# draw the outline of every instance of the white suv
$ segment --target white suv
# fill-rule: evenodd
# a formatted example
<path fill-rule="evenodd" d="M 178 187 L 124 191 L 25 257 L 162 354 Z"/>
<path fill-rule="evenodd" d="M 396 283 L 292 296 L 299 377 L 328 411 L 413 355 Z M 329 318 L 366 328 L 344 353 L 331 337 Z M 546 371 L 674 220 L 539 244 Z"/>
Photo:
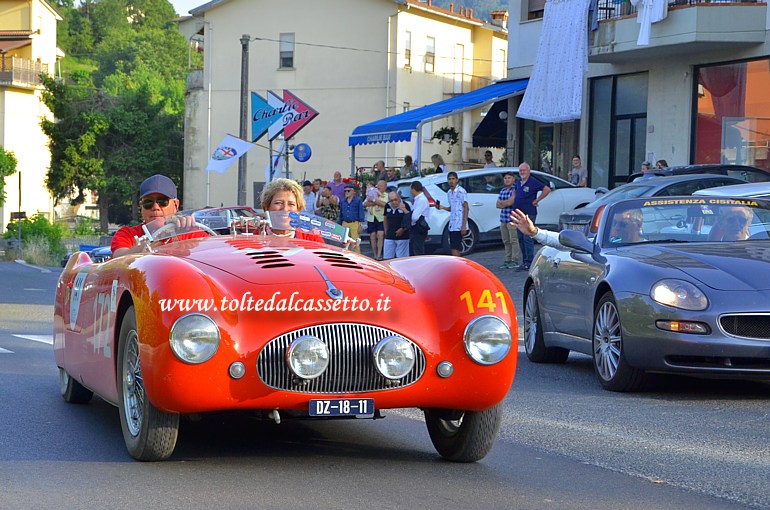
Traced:
<path fill-rule="evenodd" d="M 462 255 L 468 254 L 476 248 L 479 242 L 490 241 L 501 242 L 500 229 L 500 210 L 495 207 L 499 193 L 503 186 L 502 174 L 508 171 L 513 172 L 518 181 L 518 168 L 484 168 L 484 169 L 457 171 L 460 185 L 468 192 L 469 212 L 469 228 L 463 240 Z M 538 205 L 537 225 L 544 228 L 557 228 L 560 213 L 588 204 L 596 198 L 594 189 L 577 187 L 565 180 L 547 173 L 532 170 L 531 176 L 551 188 L 552 192 Z M 415 181 L 421 181 L 432 206 L 437 199 L 444 206 L 448 205 L 447 194 L 449 187 L 447 180 L 447 172 L 419 178 L 404 179 L 388 185 L 397 187 L 399 194 L 411 203 L 410 184 Z M 449 212 L 432 208 L 430 216 L 429 244 L 440 244 L 448 248 L 448 230 Z"/>

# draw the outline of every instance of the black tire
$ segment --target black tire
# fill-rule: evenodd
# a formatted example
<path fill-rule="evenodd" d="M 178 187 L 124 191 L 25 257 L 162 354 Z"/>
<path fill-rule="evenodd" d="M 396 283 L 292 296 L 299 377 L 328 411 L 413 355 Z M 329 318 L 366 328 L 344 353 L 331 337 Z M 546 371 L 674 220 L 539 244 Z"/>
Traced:
<path fill-rule="evenodd" d="M 446 459 L 455 462 L 475 462 L 485 457 L 494 445 L 501 423 L 503 414 L 502 403 L 484 411 L 459 411 L 439 409 L 424 409 L 426 424 L 432 443 L 439 454 Z"/>
<path fill-rule="evenodd" d="M 567 349 L 559 347 L 546 347 L 544 341 L 541 317 L 539 313 L 539 308 L 536 291 L 534 285 L 530 285 L 525 298 L 524 307 L 524 335 L 525 351 L 529 360 L 536 363 L 564 363 L 568 358 L 570 351 Z"/>
<path fill-rule="evenodd" d="M 145 393 L 139 354 L 139 339 L 135 311 L 132 305 L 126 312 L 120 330 L 117 365 L 118 400 L 121 426 L 126 447 L 131 456 L 138 460 L 145 461 L 166 460 L 173 452 L 177 439 L 179 424 L 179 414 L 164 412 L 158 409 L 150 402 Z"/>
<path fill-rule="evenodd" d="M 80 404 L 84 404 L 90 402 L 94 393 L 83 386 L 66 372 L 63 368 L 59 367 L 60 392 L 64 400 L 69 403 Z"/>
<path fill-rule="evenodd" d="M 478 229 L 474 223 L 469 220 L 466 234 L 462 240 L 462 247 L 460 251 L 460 256 L 465 256 L 473 252 L 478 247 L 479 241 L 478 242 L 479 236 Z M 449 253 L 450 249 L 448 225 L 444 230 L 442 237 L 442 247 Z"/>
<path fill-rule="evenodd" d="M 616 303 L 611 292 L 606 292 L 597 304 L 594 315 L 593 334 L 593 362 L 596 375 L 604 389 L 611 391 L 624 392 L 639 390 L 646 383 L 646 375 L 644 371 L 630 366 L 626 361 L 623 346 L 622 326 Z"/>

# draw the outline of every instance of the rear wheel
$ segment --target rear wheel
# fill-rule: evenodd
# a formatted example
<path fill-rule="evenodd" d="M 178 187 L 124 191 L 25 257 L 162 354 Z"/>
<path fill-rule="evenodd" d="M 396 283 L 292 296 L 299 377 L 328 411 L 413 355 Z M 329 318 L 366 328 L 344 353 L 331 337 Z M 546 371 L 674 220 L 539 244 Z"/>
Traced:
<path fill-rule="evenodd" d="M 531 285 L 527 293 L 524 305 L 524 330 L 525 350 L 529 360 L 538 363 L 562 363 L 566 361 L 569 355 L 570 350 L 559 347 L 546 347 L 544 343 L 543 331 L 542 330 L 543 325 L 540 317 L 535 286 Z"/>
<path fill-rule="evenodd" d="M 646 376 L 644 371 L 631 367 L 625 360 L 621 322 L 616 303 L 611 292 L 607 292 L 602 297 L 597 305 L 594 318 L 593 337 L 593 357 L 595 371 L 600 382 L 604 389 L 623 392 L 628 391 L 635 391 L 641 388 L 645 382 Z"/>
<path fill-rule="evenodd" d="M 82 385 L 68 374 L 65 369 L 59 367 L 60 392 L 64 400 L 69 403 L 82 404 L 90 402 L 93 396 L 93 393 Z"/>
<path fill-rule="evenodd" d="M 460 256 L 465 256 L 473 252 L 478 246 L 478 242 L 479 236 L 478 229 L 474 223 L 469 220 L 465 235 L 462 239 L 462 244 L 460 252 Z M 446 250 L 450 249 L 448 225 L 444 230 L 442 238 L 442 245 Z"/>
<path fill-rule="evenodd" d="M 122 323 L 119 340 L 117 380 L 120 418 L 124 441 L 131 456 L 138 460 L 147 461 L 165 460 L 173 453 L 179 428 L 179 414 L 163 412 L 155 407 L 148 399 L 145 390 L 139 353 L 139 339 L 135 311 L 132 305 L 127 311 Z"/>
<path fill-rule="evenodd" d="M 436 409 L 428 409 L 424 411 L 427 428 L 434 447 L 441 456 L 451 461 L 460 462 L 475 462 L 485 457 L 491 449 L 495 441 L 502 419 L 502 403 L 484 411 L 467 411 Z"/>

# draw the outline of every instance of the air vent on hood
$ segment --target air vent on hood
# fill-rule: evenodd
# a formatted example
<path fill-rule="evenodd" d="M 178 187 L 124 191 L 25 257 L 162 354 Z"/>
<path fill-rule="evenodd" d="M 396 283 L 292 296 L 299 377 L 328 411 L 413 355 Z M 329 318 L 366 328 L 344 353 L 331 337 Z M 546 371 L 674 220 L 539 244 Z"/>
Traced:
<path fill-rule="evenodd" d="M 279 251 L 271 250 L 261 250 L 257 251 L 249 251 L 243 252 L 248 256 L 260 267 L 267 269 L 287 267 L 291 267 L 295 265 L 282 255 Z"/>
<path fill-rule="evenodd" d="M 355 261 L 348 258 L 342 253 L 322 251 L 316 251 L 315 254 L 331 265 L 337 267 L 342 267 L 354 269 L 363 269 L 363 267 Z"/>

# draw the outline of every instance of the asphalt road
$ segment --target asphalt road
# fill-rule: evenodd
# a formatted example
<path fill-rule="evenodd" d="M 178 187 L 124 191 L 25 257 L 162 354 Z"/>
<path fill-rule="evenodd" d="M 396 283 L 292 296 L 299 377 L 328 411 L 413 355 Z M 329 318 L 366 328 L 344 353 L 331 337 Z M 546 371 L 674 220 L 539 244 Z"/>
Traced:
<path fill-rule="evenodd" d="M 226 412 L 182 423 L 178 447 L 169 462 L 140 464 L 129 458 L 123 445 L 117 410 L 97 398 L 86 406 L 66 405 L 58 394 L 58 379 L 50 344 L 53 291 L 57 275 L 10 263 L 0 263 L 0 508 L 290 508 L 311 506 L 321 508 L 609 508 L 770 508 L 770 432 L 767 427 L 770 392 L 765 384 L 666 378 L 647 393 L 619 394 L 602 391 L 593 374 L 589 357 L 573 355 L 565 365 L 535 365 L 521 353 L 517 377 L 505 403 L 505 418 L 498 443 L 483 461 L 470 465 L 444 462 L 435 454 L 418 411 L 386 412 L 386 420 L 266 423 Z M 520 313 L 522 273 L 497 269 L 502 259 L 499 248 L 476 253 L 469 257 L 492 268 L 509 289 Z"/>

